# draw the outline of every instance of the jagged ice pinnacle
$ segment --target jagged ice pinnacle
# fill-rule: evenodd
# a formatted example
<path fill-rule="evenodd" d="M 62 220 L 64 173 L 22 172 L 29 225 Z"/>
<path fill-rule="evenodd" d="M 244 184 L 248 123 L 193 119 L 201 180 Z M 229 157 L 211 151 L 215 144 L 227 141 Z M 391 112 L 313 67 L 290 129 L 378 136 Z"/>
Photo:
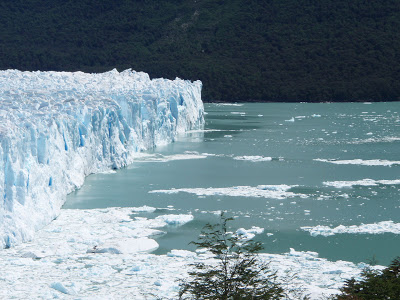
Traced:
<path fill-rule="evenodd" d="M 146 73 L 127 70 L 120 73 L 115 70 L 100 74 L 88 74 L 81 72 L 23 72 L 15 70 L 0 71 L 0 247 L 8 247 L 32 238 L 35 231 L 46 225 L 57 216 L 67 194 L 83 184 L 85 176 L 112 168 L 119 168 L 131 163 L 136 152 L 174 141 L 178 132 L 200 128 L 204 123 L 204 111 L 201 95 L 202 82 L 198 81 L 193 82 L 181 80 L 151 79 Z"/>

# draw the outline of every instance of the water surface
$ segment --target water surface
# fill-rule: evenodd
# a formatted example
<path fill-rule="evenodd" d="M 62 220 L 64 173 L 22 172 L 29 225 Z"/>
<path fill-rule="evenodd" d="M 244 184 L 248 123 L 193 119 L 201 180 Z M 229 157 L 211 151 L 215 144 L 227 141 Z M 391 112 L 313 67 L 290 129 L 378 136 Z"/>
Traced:
<path fill-rule="evenodd" d="M 265 229 L 264 233 L 256 236 L 265 246 L 265 253 L 285 253 L 291 248 L 304 251 L 316 251 L 323 257 L 333 260 L 366 261 L 375 255 L 379 263 L 386 264 L 399 253 L 400 236 L 392 233 L 376 235 L 368 234 L 339 234 L 327 237 L 321 236 L 312 237 L 309 233 L 300 229 L 304 226 L 326 225 L 333 227 L 340 225 L 358 225 L 390 220 L 400 223 L 400 184 L 378 184 L 374 186 L 356 186 L 339 188 L 322 183 L 338 181 L 356 181 L 365 179 L 382 180 L 400 180 L 400 165 L 391 162 L 400 161 L 400 103 L 364 103 L 308 104 L 254 103 L 250 104 L 230 105 L 205 104 L 206 120 L 205 130 L 186 134 L 175 143 L 149 151 L 153 156 L 146 157 L 113 174 L 98 174 L 89 176 L 81 189 L 69 195 L 64 208 L 98 208 L 114 206 L 123 207 L 148 205 L 159 208 L 155 212 L 137 214 L 150 218 L 166 213 L 181 214 L 192 213 L 195 220 L 180 227 L 167 227 L 167 234 L 156 239 L 161 246 L 156 253 L 165 253 L 172 249 L 194 249 L 188 243 L 196 238 L 204 224 L 218 220 L 218 211 L 222 210 L 235 217 L 232 228 L 258 226 Z M 185 192 L 169 194 L 150 192 L 158 190 L 201 188 L 218 188 L 244 186 L 255 188 L 260 185 L 287 185 L 292 187 L 287 191 L 300 196 L 273 199 L 220 195 L 202 196 Z M 353 161 L 360 158 L 364 164 L 370 164 L 369 160 L 389 160 L 389 165 L 334 164 L 323 160 Z M 264 161 L 238 160 L 239 156 L 260 156 Z M 179 159 L 181 154 L 190 155 L 193 159 Z"/>

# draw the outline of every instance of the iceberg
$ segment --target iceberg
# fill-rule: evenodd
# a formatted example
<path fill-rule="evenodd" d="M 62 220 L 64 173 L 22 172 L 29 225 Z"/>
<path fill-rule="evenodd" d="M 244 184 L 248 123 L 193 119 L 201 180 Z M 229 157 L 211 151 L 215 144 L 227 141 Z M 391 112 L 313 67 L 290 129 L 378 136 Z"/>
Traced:
<path fill-rule="evenodd" d="M 174 141 L 178 133 L 202 128 L 204 123 L 204 108 L 201 99 L 202 82 L 198 81 L 192 82 L 183 80 L 151 79 L 148 74 L 129 70 L 121 72 L 115 70 L 99 74 L 89 74 L 81 72 L 24 72 L 16 70 L 0 71 L 0 198 L 0 247 L 9 247 L 21 242 L 32 239 L 34 232 L 51 222 L 58 215 L 68 193 L 82 186 L 85 176 L 94 173 L 120 168 L 134 161 L 135 153 Z"/>

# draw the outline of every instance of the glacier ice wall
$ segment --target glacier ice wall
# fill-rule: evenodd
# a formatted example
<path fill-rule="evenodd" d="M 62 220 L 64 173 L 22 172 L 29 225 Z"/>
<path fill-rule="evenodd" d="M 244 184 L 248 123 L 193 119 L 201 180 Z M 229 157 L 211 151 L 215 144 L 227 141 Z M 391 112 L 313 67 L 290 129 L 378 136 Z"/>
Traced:
<path fill-rule="evenodd" d="M 204 122 L 204 110 L 201 98 L 201 81 L 192 82 L 182 80 L 150 79 L 146 73 L 127 70 L 120 73 L 115 70 L 100 74 L 88 74 L 81 72 L 23 72 L 15 70 L 0 71 L 0 247 L 9 247 L 17 243 L 31 239 L 35 231 L 47 224 L 57 216 L 67 194 L 83 184 L 85 176 L 111 168 L 119 168 L 132 162 L 136 152 L 173 141 L 177 133 L 201 127 Z"/>

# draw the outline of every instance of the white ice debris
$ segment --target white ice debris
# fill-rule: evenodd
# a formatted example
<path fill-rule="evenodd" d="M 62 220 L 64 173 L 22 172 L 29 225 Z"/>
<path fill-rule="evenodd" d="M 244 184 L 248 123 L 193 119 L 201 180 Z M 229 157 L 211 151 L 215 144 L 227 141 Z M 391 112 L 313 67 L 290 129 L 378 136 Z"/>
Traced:
<path fill-rule="evenodd" d="M 77 293 L 73 290 L 75 289 L 65 287 L 62 283 L 58 282 L 54 282 L 49 286 L 52 288 L 64 294 L 74 295 Z"/>
<path fill-rule="evenodd" d="M 354 165 L 375 166 L 387 166 L 400 165 L 400 161 L 393 161 L 377 159 L 369 160 L 358 159 L 346 160 L 323 159 L 314 159 L 314 161 L 325 162 L 334 164 L 345 165 Z"/>
<path fill-rule="evenodd" d="M 348 226 L 340 225 L 336 227 L 332 228 L 328 226 L 319 225 L 312 227 L 301 227 L 302 230 L 310 232 L 310 236 L 316 236 L 320 235 L 325 236 L 331 236 L 337 234 L 341 234 L 345 233 L 350 234 L 378 234 L 389 233 L 400 234 L 400 223 L 395 223 L 392 221 L 384 221 L 376 223 L 356 225 L 352 225 Z"/>
<path fill-rule="evenodd" d="M 241 160 L 254 162 L 271 161 L 272 161 L 272 157 L 256 156 L 237 156 L 232 158 L 235 160 Z"/>
<path fill-rule="evenodd" d="M 356 138 L 352 140 L 347 142 L 349 144 L 355 144 L 374 143 L 390 143 L 400 141 L 400 137 L 386 136 L 387 137 L 372 138 L 364 139 L 360 139 Z"/>
<path fill-rule="evenodd" d="M 15 70 L 0 71 L 0 198 L 0 247 L 8 247 L 32 238 L 34 231 L 46 225 L 58 215 L 67 194 L 83 184 L 85 176 L 94 173 L 119 168 L 132 162 L 136 152 L 173 141 L 179 132 L 201 128 L 203 124 L 204 109 L 201 99 L 201 81 L 192 82 L 176 79 L 172 81 L 164 79 L 150 79 L 148 74 L 129 70 L 120 73 L 115 70 L 100 74 L 88 74 L 80 72 L 22 72 Z"/>
<path fill-rule="evenodd" d="M 245 104 L 233 103 L 218 103 L 214 105 L 219 106 L 234 106 L 239 107 L 244 105 Z"/>
<path fill-rule="evenodd" d="M 0 298 L 33 299 L 52 299 L 56 298 L 69 299 L 178 299 L 179 279 L 188 278 L 191 264 L 200 262 L 211 264 L 217 263 L 208 252 L 193 252 L 185 250 L 172 250 L 166 255 L 155 255 L 147 252 L 158 243 L 153 239 L 167 223 L 160 219 L 136 218 L 131 216 L 136 208 L 108 208 L 88 210 L 63 210 L 57 219 L 36 234 L 35 238 L 30 242 L 17 245 L 13 248 L 0 250 Z M 260 259 L 270 263 L 270 268 L 277 271 L 278 278 L 287 281 L 287 288 L 298 292 L 303 289 L 302 293 L 309 294 L 311 299 L 317 299 L 336 293 L 346 280 L 359 275 L 365 265 L 342 261 L 331 262 L 319 257 L 316 252 L 301 252 L 291 249 L 289 253 L 281 254 L 259 254 Z M 254 227 L 243 232 L 256 234 L 262 232 L 262 228 Z M 298 299 L 299 295 L 295 293 L 287 299 Z"/>
<path fill-rule="evenodd" d="M 146 237 L 139 238 L 125 238 L 117 240 L 113 240 L 99 245 L 92 249 L 87 250 L 87 253 L 102 253 L 123 254 L 129 254 L 145 252 L 151 252 L 155 250 L 159 247 L 158 243 L 154 240 Z"/>
<path fill-rule="evenodd" d="M 161 220 L 168 224 L 169 225 L 183 225 L 193 220 L 193 215 L 189 214 L 186 215 L 182 214 L 177 215 L 175 214 L 169 214 L 167 215 L 163 215 L 156 217 L 157 220 Z"/>
<path fill-rule="evenodd" d="M 351 181 L 331 181 L 323 182 L 323 184 L 327 186 L 331 186 L 337 188 L 343 188 L 357 186 L 368 186 L 389 185 L 398 185 L 400 184 L 400 180 L 381 180 L 365 179 L 361 179 L 363 180 Z"/>
<path fill-rule="evenodd" d="M 117 172 L 114 170 L 108 170 L 100 172 L 100 174 L 114 174 Z"/>
<path fill-rule="evenodd" d="M 181 154 L 168 155 L 164 155 L 157 153 L 152 154 L 144 153 L 139 153 L 141 154 L 135 156 L 135 161 L 140 162 L 167 162 L 179 160 L 184 160 L 201 159 L 206 158 L 209 156 L 205 154 L 201 154 L 195 151 L 186 151 L 185 153 Z"/>
<path fill-rule="evenodd" d="M 289 190 L 294 187 L 297 187 L 294 185 L 260 185 L 256 187 L 246 186 L 238 186 L 222 188 L 186 188 L 163 190 L 153 190 L 148 193 L 160 193 L 173 194 L 181 192 L 191 193 L 200 196 L 227 196 L 250 197 L 280 199 L 295 197 L 307 198 L 309 195 L 298 193 L 290 192 Z"/>
<path fill-rule="evenodd" d="M 264 228 L 262 228 L 255 226 L 251 226 L 253 227 L 247 230 L 243 228 L 240 228 L 236 230 L 236 235 L 240 237 L 241 239 L 245 240 L 249 240 L 254 238 L 256 234 L 260 234 L 264 232 Z"/>
<path fill-rule="evenodd" d="M 135 212 L 153 212 L 157 209 L 154 207 L 150 207 L 152 206 L 143 205 L 145 206 L 137 207 L 132 207 L 132 211 Z"/>

